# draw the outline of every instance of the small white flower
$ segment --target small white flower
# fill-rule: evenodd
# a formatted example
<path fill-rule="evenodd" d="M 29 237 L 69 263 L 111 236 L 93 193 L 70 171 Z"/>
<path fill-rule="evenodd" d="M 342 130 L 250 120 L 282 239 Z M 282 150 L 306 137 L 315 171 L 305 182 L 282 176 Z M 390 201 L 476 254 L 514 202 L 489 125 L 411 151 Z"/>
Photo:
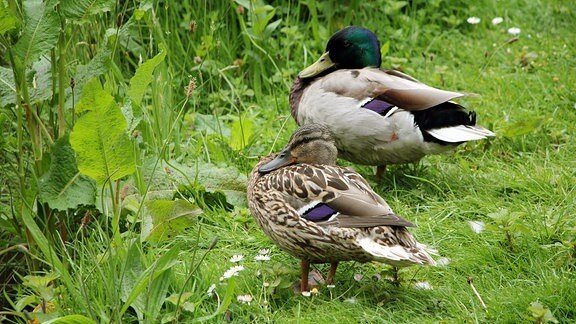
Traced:
<path fill-rule="evenodd" d="M 472 16 L 474 17 L 469 17 L 467 20 L 467 22 L 470 24 L 474 24 L 472 25 L 480 23 L 480 18 L 478 17 L 476 17 Z"/>
<path fill-rule="evenodd" d="M 450 259 L 446 257 L 443 257 L 437 260 L 437 264 L 440 266 L 448 266 L 446 265 L 450 264 Z"/>
<path fill-rule="evenodd" d="M 414 284 L 414 287 L 417 289 L 427 290 L 431 290 L 432 288 L 431 284 L 427 282 L 418 282 Z"/>
<path fill-rule="evenodd" d="M 217 285 L 213 284 L 208 288 L 207 293 L 207 294 L 210 298 L 211 297 L 214 295 L 214 291 L 216 287 L 216 286 Z"/>
<path fill-rule="evenodd" d="M 492 19 L 492 23 L 493 25 L 497 25 L 503 22 L 503 18 L 501 17 L 496 17 Z"/>
<path fill-rule="evenodd" d="M 230 278 L 233 276 L 238 276 L 239 272 L 245 269 L 244 268 L 242 265 L 237 265 L 239 266 L 234 266 L 227 270 L 220 279 L 220 281 L 224 281 L 222 280 Z"/>
<path fill-rule="evenodd" d="M 259 254 L 265 255 L 270 253 L 270 250 L 268 249 L 260 249 L 259 252 Z"/>
<path fill-rule="evenodd" d="M 246 304 L 250 305 L 250 304 L 253 299 L 253 298 L 250 294 L 246 294 L 244 295 L 238 295 L 237 298 L 238 301 L 244 304 Z"/>
<path fill-rule="evenodd" d="M 353 277 L 355 281 L 359 281 L 358 282 L 362 280 L 363 279 L 363 275 L 359 273 L 355 273 Z"/>
<path fill-rule="evenodd" d="M 238 255 L 233 255 L 230 260 L 230 262 L 235 263 L 242 261 L 244 258 L 244 256 L 240 254 Z"/>
<path fill-rule="evenodd" d="M 519 35 L 521 31 L 521 29 L 517 27 L 512 27 L 508 29 L 508 34 L 515 36 Z"/>
<path fill-rule="evenodd" d="M 302 296 L 306 297 L 310 297 L 311 296 L 311 292 L 309 291 L 303 291 L 301 292 Z"/>
<path fill-rule="evenodd" d="M 485 227 L 485 223 L 480 221 L 468 221 L 468 223 L 471 228 L 475 233 L 479 234 L 483 231 Z"/>
<path fill-rule="evenodd" d="M 271 259 L 269 255 L 260 254 L 254 257 L 255 262 L 256 261 L 269 261 Z"/>

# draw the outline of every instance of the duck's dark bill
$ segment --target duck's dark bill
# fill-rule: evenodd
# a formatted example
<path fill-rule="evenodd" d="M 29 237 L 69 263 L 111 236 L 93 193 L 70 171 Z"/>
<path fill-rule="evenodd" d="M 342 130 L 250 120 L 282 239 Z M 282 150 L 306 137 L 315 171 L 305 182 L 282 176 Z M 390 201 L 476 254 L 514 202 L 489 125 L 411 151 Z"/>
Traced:
<path fill-rule="evenodd" d="M 267 173 L 288 165 L 293 164 L 296 162 L 288 150 L 287 151 L 286 149 L 281 152 L 271 161 L 260 167 L 259 167 L 258 171 L 261 173 Z"/>

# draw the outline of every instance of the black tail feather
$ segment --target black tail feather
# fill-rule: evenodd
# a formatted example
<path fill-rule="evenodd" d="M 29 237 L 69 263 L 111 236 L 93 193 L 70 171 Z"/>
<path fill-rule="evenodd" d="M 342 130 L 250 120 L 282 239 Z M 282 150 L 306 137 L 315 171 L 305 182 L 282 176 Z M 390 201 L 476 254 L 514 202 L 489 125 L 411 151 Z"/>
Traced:
<path fill-rule="evenodd" d="M 460 125 L 475 126 L 476 124 L 476 113 L 473 111 L 468 111 L 462 106 L 453 102 L 445 102 L 431 108 L 420 111 L 411 111 L 414 116 L 414 121 L 421 131 L 425 141 L 446 145 L 455 143 L 448 143 L 435 138 L 428 133 L 427 130 Z"/>

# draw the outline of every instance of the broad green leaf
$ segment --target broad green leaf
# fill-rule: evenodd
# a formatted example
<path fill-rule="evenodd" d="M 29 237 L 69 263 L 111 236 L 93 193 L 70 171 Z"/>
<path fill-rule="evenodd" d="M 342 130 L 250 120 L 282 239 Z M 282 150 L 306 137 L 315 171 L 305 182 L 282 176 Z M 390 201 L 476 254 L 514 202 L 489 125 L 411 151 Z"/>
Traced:
<path fill-rule="evenodd" d="M 0 2 L 0 35 L 3 35 L 7 32 L 17 27 L 19 23 L 19 19 L 15 12 L 5 5 L 4 2 Z"/>
<path fill-rule="evenodd" d="M 77 67 L 76 73 L 74 77 L 75 81 L 75 85 L 77 89 L 82 89 L 87 82 L 92 79 L 105 73 L 110 69 L 111 56 L 111 52 L 108 48 L 103 48 L 85 65 L 81 65 Z"/>
<path fill-rule="evenodd" d="M 30 92 L 30 97 L 32 102 L 38 102 L 50 99 L 53 95 L 52 90 L 52 81 L 53 77 L 52 72 L 52 65 L 49 59 L 45 57 L 41 57 L 39 61 L 33 62 L 32 67 L 28 72 L 28 79 L 34 81 L 30 82 L 32 86 L 29 86 Z"/>
<path fill-rule="evenodd" d="M 233 122 L 232 127 L 230 138 L 230 147 L 235 150 L 242 150 L 248 143 L 249 138 L 253 135 L 253 125 L 251 121 L 245 118 L 243 118 Z"/>
<path fill-rule="evenodd" d="M 152 75 L 156 67 L 162 62 L 163 62 L 166 56 L 166 51 L 164 48 L 161 52 L 151 59 L 142 64 L 136 71 L 135 75 L 131 78 L 130 82 L 130 86 L 128 90 L 128 95 L 136 105 L 140 105 L 145 91 L 147 87 L 153 79 Z"/>
<path fill-rule="evenodd" d="M 75 208 L 81 205 L 93 205 L 95 202 L 96 191 L 97 187 L 93 180 L 79 173 L 76 162 L 74 151 L 70 145 L 68 136 L 66 135 L 57 140 L 52 148 L 52 155 L 50 168 L 39 180 L 39 196 L 42 201 L 48 203 L 51 208 L 61 210 L 66 210 L 70 208 Z"/>
<path fill-rule="evenodd" d="M 165 300 L 173 305 L 179 305 L 186 301 L 195 294 L 191 293 L 193 292 L 185 292 L 181 294 L 179 293 L 173 294 L 166 298 Z"/>
<path fill-rule="evenodd" d="M 178 192 L 182 197 L 187 198 L 191 198 L 197 204 L 202 208 L 212 210 L 216 208 L 222 208 L 228 211 L 232 211 L 235 206 L 227 201 L 227 197 L 221 190 L 207 191 L 202 185 L 195 183 L 190 184 L 182 185 L 178 187 Z"/>
<path fill-rule="evenodd" d="M 127 123 L 127 130 L 130 134 L 134 131 L 143 118 L 143 114 L 141 108 L 137 106 L 133 106 L 131 101 L 128 97 L 125 102 L 122 106 L 121 109 Z"/>
<path fill-rule="evenodd" d="M 106 180 L 114 181 L 131 174 L 135 171 L 135 159 L 133 149 L 133 145 L 126 132 L 126 121 L 120 109 L 110 94 L 103 90 L 99 82 L 95 79 L 86 84 L 83 90 L 83 95 L 78 105 L 78 111 L 85 112 L 77 121 L 70 136 L 70 141 L 77 154 L 78 169 L 84 174 L 89 176 L 96 180 L 98 184 L 103 184 Z"/>
<path fill-rule="evenodd" d="M 95 321 L 83 315 L 75 314 L 73 315 L 69 315 L 61 317 L 46 321 L 42 322 L 45 324 L 91 324 L 96 323 Z"/>
<path fill-rule="evenodd" d="M 49 273 L 43 276 L 32 275 L 28 275 L 24 277 L 23 284 L 34 289 L 38 289 L 40 287 L 45 287 L 49 285 L 52 281 L 56 280 L 59 276 L 58 274 L 54 273 Z"/>
<path fill-rule="evenodd" d="M 18 300 L 14 308 L 15 311 L 20 312 L 25 308 L 31 305 L 36 304 L 40 302 L 40 298 L 36 295 L 27 295 L 29 296 L 24 296 L 19 299 Z"/>
<path fill-rule="evenodd" d="M 88 16 L 99 13 L 111 11 L 115 5 L 115 0 L 68 0 L 60 2 L 60 8 L 62 13 L 66 18 L 71 19 L 74 23 L 74 18 L 79 19 L 77 18 L 84 19 Z"/>
<path fill-rule="evenodd" d="M 96 55 L 86 64 L 77 66 L 74 78 L 75 87 L 74 88 L 74 96 L 68 95 L 66 104 L 69 108 L 77 104 L 77 100 L 82 97 L 82 90 L 88 81 L 105 73 L 110 70 L 111 54 L 110 50 L 105 47 L 100 49 Z M 68 94 L 72 89 L 68 88 Z"/>
<path fill-rule="evenodd" d="M 184 233 L 185 230 L 196 224 L 196 219 L 198 215 L 202 213 L 201 209 L 185 200 L 153 200 L 145 203 L 146 211 L 142 221 L 141 238 L 144 241 L 151 241 L 158 242 L 171 239 L 175 236 Z"/>
<path fill-rule="evenodd" d="M 10 104 L 16 104 L 16 90 L 14 78 L 14 75 L 11 69 L 0 67 L 0 107 L 4 107 Z"/>
<path fill-rule="evenodd" d="M 175 189 L 182 185 L 187 186 L 196 183 L 204 188 L 208 192 L 212 192 L 221 191 L 226 197 L 226 201 L 235 206 L 246 206 L 246 189 L 247 177 L 236 168 L 232 166 L 217 166 L 213 164 L 198 161 L 196 165 L 186 166 L 173 161 L 169 163 L 163 162 L 157 166 L 154 171 L 155 159 L 149 159 L 144 162 L 142 168 L 145 183 L 150 183 L 149 195 L 165 197 L 172 197 L 176 191 Z"/>
<path fill-rule="evenodd" d="M 60 20 L 58 14 L 52 9 L 48 7 L 40 0 L 23 1 L 24 21 L 24 26 L 22 35 L 15 45 L 13 50 L 15 55 L 24 66 L 28 66 L 40 58 L 40 56 L 52 49 L 57 43 L 60 30 Z"/>

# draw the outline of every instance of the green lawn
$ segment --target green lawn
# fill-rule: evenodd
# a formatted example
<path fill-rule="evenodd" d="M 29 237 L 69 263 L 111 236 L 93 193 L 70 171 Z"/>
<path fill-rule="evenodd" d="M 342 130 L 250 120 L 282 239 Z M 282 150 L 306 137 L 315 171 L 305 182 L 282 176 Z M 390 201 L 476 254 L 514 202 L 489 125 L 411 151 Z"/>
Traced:
<path fill-rule="evenodd" d="M 463 323 L 576 322 L 576 143 L 569 137 L 576 124 L 576 52 L 573 29 L 576 22 L 576 6 L 569 0 L 533 1 L 524 0 L 434 1 L 262 1 L 122 2 L 77 0 L 59 4 L 28 1 L 0 5 L 0 233 L 0 274 L 3 290 L 0 300 L 0 321 L 23 323 L 34 317 L 55 323 L 207 322 L 341 323 Z M 437 248 L 442 266 L 402 269 L 400 286 L 390 282 L 391 268 L 381 264 L 342 263 L 333 288 L 322 286 L 310 297 L 297 296 L 291 288 L 299 275 L 299 261 L 274 246 L 252 219 L 245 201 L 246 177 L 259 157 L 281 149 L 296 126 L 288 110 L 288 90 L 297 73 L 318 58 L 331 34 L 350 23 L 374 30 L 382 42 L 383 66 L 399 69 L 435 87 L 478 94 L 460 102 L 478 113 L 478 123 L 498 133 L 494 139 L 465 144 L 451 154 L 427 157 L 416 164 L 389 167 L 382 181 L 376 182 L 371 167 L 354 165 L 399 214 L 419 225 L 412 231 L 418 240 Z M 486 310 L 466 280 L 471 277 Z M 477 234 L 469 222 L 485 225 Z M 466 22 L 469 17 L 481 18 L 478 24 Z M 491 23 L 494 17 L 503 17 L 500 24 Z M 328 265 L 317 265 L 326 274 Z"/>

